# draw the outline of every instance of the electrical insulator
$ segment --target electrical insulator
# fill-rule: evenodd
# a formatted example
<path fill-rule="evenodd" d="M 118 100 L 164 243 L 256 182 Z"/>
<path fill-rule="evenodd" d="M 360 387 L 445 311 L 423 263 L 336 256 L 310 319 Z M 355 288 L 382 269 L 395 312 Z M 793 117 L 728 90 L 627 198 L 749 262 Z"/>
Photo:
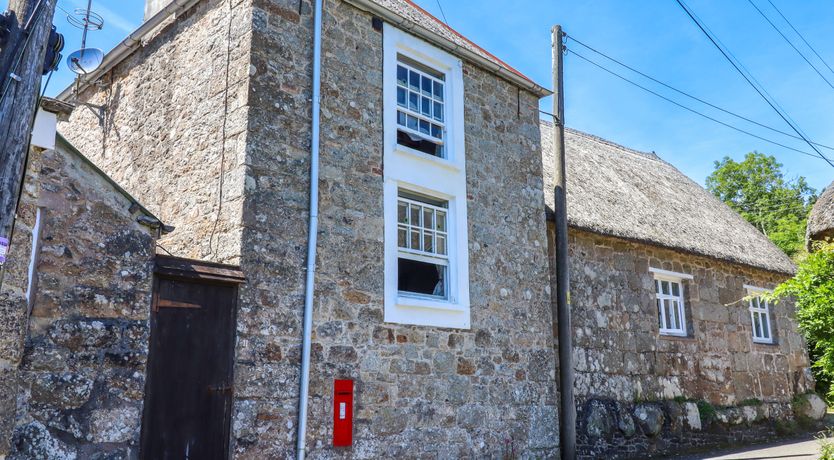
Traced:
<path fill-rule="evenodd" d="M 57 69 L 58 66 L 63 56 L 59 53 L 63 50 L 64 44 L 64 38 L 62 34 L 57 33 L 55 26 L 52 26 L 49 37 L 43 65 L 42 74 L 46 74 L 53 70 Z"/>

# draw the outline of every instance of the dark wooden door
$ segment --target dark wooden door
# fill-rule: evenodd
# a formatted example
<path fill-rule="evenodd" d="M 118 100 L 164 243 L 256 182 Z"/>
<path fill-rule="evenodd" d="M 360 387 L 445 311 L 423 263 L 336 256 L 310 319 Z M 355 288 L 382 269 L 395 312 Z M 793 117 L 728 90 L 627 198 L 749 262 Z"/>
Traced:
<path fill-rule="evenodd" d="M 237 292 L 236 281 L 208 273 L 218 268 L 197 262 L 166 258 L 157 260 L 157 271 L 152 309 L 148 367 L 140 453 L 142 458 L 155 460 L 216 459 L 228 459 L 229 430 L 233 393 L 233 365 Z"/>

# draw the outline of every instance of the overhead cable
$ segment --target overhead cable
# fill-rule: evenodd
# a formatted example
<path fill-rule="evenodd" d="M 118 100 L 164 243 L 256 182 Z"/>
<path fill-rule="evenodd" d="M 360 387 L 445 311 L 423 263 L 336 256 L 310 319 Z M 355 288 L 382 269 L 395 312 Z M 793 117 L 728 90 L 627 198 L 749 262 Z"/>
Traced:
<path fill-rule="evenodd" d="M 747 0 L 751 5 L 789 45 L 796 51 L 815 72 L 834 90 L 834 86 L 806 56 L 799 50 L 765 14 L 752 0 Z"/>
<path fill-rule="evenodd" d="M 734 130 L 755 138 L 801 154 L 817 158 L 826 159 L 823 157 L 812 153 L 797 149 L 773 140 L 758 135 L 717 119 L 684 105 L 629 79 L 578 53 L 570 48 L 566 48 L 570 53 L 579 58 L 618 78 L 643 90 L 685 110 L 689 111 L 709 120 Z"/>
<path fill-rule="evenodd" d="M 831 166 L 834 167 L 834 163 L 819 151 L 816 147 L 801 131 L 799 127 L 789 120 L 789 116 L 781 110 L 777 109 L 775 100 L 771 101 L 764 93 L 766 91 L 763 86 L 760 88 L 751 81 L 752 73 L 749 77 L 740 69 L 740 61 L 738 64 L 728 55 L 729 49 L 726 50 L 718 44 L 717 38 L 707 31 L 705 27 L 689 8 L 684 3 L 682 0 L 675 0 L 710 41 L 721 53 L 725 58 L 747 82 L 766 102 L 813 150 Z"/>
<path fill-rule="evenodd" d="M 592 47 L 568 34 L 568 38 L 579 45 L 629 70 L 669 89 L 689 98 L 715 109 L 732 116 L 758 126 L 783 135 L 799 140 L 804 140 L 803 138 L 791 133 L 764 124 L 716 105 L 672 86 L 639 70 Z M 813 143 L 816 145 L 834 151 L 834 147 L 816 142 Z"/>

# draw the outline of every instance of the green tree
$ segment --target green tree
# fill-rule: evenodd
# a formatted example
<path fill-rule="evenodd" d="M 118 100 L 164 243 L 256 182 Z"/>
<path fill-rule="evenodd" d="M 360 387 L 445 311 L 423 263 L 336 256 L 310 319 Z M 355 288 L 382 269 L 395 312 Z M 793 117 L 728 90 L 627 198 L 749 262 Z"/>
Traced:
<path fill-rule="evenodd" d="M 746 155 L 743 161 L 739 162 L 727 157 L 715 162 L 715 170 L 706 178 L 706 186 L 709 191 L 741 215 L 769 238 L 789 256 L 795 256 L 803 251 L 807 216 L 816 198 L 816 191 L 808 185 L 804 176 L 791 180 L 786 179 L 782 171 L 783 165 L 772 156 L 752 151 Z"/>
<path fill-rule="evenodd" d="M 800 329 L 807 339 L 812 366 L 817 382 L 817 390 L 827 395 L 829 401 L 834 401 L 834 347 L 834 242 L 816 242 L 814 251 L 799 262 L 796 275 L 776 288 L 772 296 L 776 299 L 793 298 L 796 303 L 796 318 Z"/>

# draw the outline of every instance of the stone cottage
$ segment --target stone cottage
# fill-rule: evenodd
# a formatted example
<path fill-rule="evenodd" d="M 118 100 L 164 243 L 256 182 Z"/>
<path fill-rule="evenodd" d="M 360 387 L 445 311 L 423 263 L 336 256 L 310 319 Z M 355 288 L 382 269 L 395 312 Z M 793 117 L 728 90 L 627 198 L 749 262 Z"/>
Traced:
<path fill-rule="evenodd" d="M 363 458 L 404 456 L 485 457 L 512 455 L 551 457 L 558 455 L 557 399 L 537 101 L 549 92 L 442 24 L 409 1 L 327 1 L 323 10 L 318 251 L 306 447 L 308 457 L 346 456 L 333 442 L 335 380 L 354 382 L 352 457 Z M 234 458 L 288 458 L 296 456 L 309 208 L 314 8 L 309 1 L 259 0 L 227 1 L 170 2 L 109 56 L 76 96 L 68 89 L 60 98 L 104 107 L 104 119 L 87 109 L 76 109 L 59 131 L 177 231 L 161 238 L 158 245 L 177 256 L 239 265 L 246 279 L 238 296 L 229 445 Z M 141 445 L 137 419 L 133 446 Z"/>
<path fill-rule="evenodd" d="M 805 342 L 797 331 L 791 303 L 771 304 L 757 296 L 791 276 L 795 269 L 790 259 L 745 220 L 667 162 L 652 153 L 639 152 L 586 133 L 566 129 L 567 190 L 576 381 L 579 447 L 591 455 L 661 452 L 714 442 L 775 436 L 774 427 L 750 429 L 752 422 L 793 419 L 791 401 L 813 388 Z M 541 122 L 546 191 L 552 189 L 552 124 Z M 718 424 L 710 430 L 707 425 L 716 416 Z M 552 210 L 552 194 L 545 194 Z"/>
<path fill-rule="evenodd" d="M 549 92 L 407 0 L 326 0 L 321 17 L 321 66 L 313 59 L 316 11 L 309 0 L 176 0 L 147 2 L 146 23 L 108 54 L 101 68 L 66 90 L 59 98 L 79 105 L 58 130 L 107 174 L 176 230 L 156 241 L 160 253 L 177 255 L 148 259 L 152 246 L 135 260 L 143 262 L 142 292 L 127 301 L 131 307 L 98 316 L 117 319 L 116 332 L 99 342 L 85 337 L 99 337 L 85 331 L 63 342 L 100 348 L 97 362 L 110 363 L 107 350 L 133 351 L 120 359 L 119 379 L 106 380 L 109 367 L 86 376 L 95 395 L 66 407 L 44 401 L 43 415 L 24 415 L 11 454 L 22 456 L 33 446 L 57 446 L 70 458 L 101 452 L 122 457 L 311 458 L 555 458 L 559 455 L 555 345 L 548 254 L 548 127 L 539 123 L 538 100 Z M 575 324 L 581 446 L 588 457 L 604 451 L 626 455 L 638 448 L 666 451 L 677 438 L 683 445 L 713 441 L 699 428 L 709 420 L 691 412 L 696 402 L 733 406 L 758 398 L 755 417 L 780 417 L 788 401 L 812 385 L 803 372 L 808 363 L 786 306 L 770 307 L 751 294 L 770 288 L 794 269 L 789 260 L 667 163 L 574 131 L 569 139 L 570 175 L 582 175 L 586 183 L 570 182 Z M 312 305 L 309 397 L 302 402 L 305 306 Z M 320 117 L 313 117 L 314 74 L 320 68 Z M 731 407 L 714 410 L 732 422 L 749 412 Z M 50 350 L 55 339 L 31 342 L 33 355 Z M 127 334 L 119 321 L 138 321 L 142 334 Z M 307 259 L 309 241 L 316 241 L 315 263 Z M 311 151 L 319 151 L 318 168 L 312 168 Z M 18 413 L 37 414 L 24 401 Z M 189 421 L 165 430 L 179 416 Z M 50 360 L 44 372 L 60 367 Z"/>
<path fill-rule="evenodd" d="M 809 216 L 807 227 L 807 241 L 817 241 L 834 240 L 834 182 L 832 182 L 822 193 L 815 204 Z"/>

